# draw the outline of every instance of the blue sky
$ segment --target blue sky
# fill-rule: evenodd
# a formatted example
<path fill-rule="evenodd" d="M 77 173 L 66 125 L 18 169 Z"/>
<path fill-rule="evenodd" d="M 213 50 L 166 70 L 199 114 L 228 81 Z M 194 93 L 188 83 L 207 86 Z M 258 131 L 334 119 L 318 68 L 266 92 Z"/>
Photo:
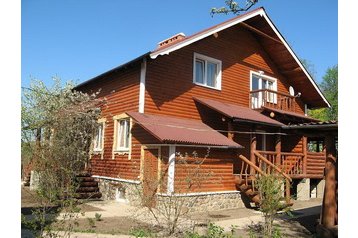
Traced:
<path fill-rule="evenodd" d="M 73 80 L 80 83 L 111 69 L 155 48 L 158 42 L 180 32 L 184 32 L 187 36 L 231 18 L 235 15 L 217 15 L 212 18 L 209 14 L 211 7 L 219 7 L 224 5 L 224 0 L 184 0 L 180 1 L 160 0 L 145 1 L 91 0 L 63 0 L 59 1 L 39 0 L 23 0 L 21 8 L 21 81 L 22 86 L 28 86 L 31 78 L 37 78 L 50 84 L 52 76 L 58 76 L 64 81 Z M 252 9 L 263 6 L 272 20 L 299 57 L 307 60 L 314 65 L 317 80 L 320 81 L 327 68 L 338 63 L 338 6 L 336 0 L 303 0 L 297 1 L 273 0 L 261 0 Z"/>

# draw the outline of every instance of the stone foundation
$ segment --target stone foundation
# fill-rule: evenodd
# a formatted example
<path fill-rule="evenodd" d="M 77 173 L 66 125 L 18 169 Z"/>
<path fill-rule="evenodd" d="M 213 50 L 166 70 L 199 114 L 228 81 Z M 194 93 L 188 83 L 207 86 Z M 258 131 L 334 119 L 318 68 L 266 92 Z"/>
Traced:
<path fill-rule="evenodd" d="M 310 180 L 309 178 L 305 178 L 300 181 L 297 186 L 297 200 L 309 200 L 310 198 Z"/>
<path fill-rule="evenodd" d="M 230 192 L 204 193 L 200 193 L 185 195 L 174 195 L 170 197 L 167 195 L 160 195 L 162 194 L 157 195 L 157 206 L 161 206 L 161 202 L 165 202 L 176 201 L 181 200 L 185 204 L 184 206 L 192 212 L 197 212 L 214 211 L 228 209 L 240 208 L 245 207 L 243 201 L 242 201 L 240 192 L 236 191 Z"/>
<path fill-rule="evenodd" d="M 115 200 L 121 202 L 128 203 L 134 206 L 137 206 L 141 204 L 140 198 L 141 186 L 139 182 L 135 181 L 120 181 L 119 179 L 103 178 L 98 177 L 94 176 L 99 183 L 98 185 L 101 193 L 102 193 L 102 199 L 105 200 Z"/>
<path fill-rule="evenodd" d="M 222 210 L 226 209 L 241 208 L 245 206 L 241 198 L 241 195 L 239 191 L 229 191 L 227 192 L 217 192 L 195 193 L 184 195 L 177 195 L 169 196 L 165 194 L 158 194 L 156 197 L 156 206 L 161 206 L 161 203 L 180 200 L 184 202 L 186 208 L 190 210 L 190 212 L 198 212 Z M 102 194 L 102 200 L 116 200 L 120 202 L 128 203 L 133 206 L 140 206 L 142 201 L 141 197 L 142 189 L 141 184 L 137 181 L 120 181 L 120 179 L 114 179 L 94 176 L 99 183 L 98 185 Z"/>

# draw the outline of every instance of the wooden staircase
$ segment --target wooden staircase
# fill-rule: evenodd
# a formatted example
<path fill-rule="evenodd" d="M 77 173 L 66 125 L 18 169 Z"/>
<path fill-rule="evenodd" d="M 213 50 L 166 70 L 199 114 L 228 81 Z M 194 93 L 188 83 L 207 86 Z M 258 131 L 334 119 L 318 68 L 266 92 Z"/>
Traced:
<path fill-rule="evenodd" d="M 77 190 L 76 191 L 75 197 L 78 199 L 98 199 L 102 197 L 101 191 L 100 193 L 99 191 L 98 182 L 94 180 L 96 179 L 92 177 L 91 178 L 91 174 L 87 172 L 83 172 L 76 176 L 76 180 L 79 184 L 79 186 Z"/>
<path fill-rule="evenodd" d="M 261 176 L 266 176 L 270 174 L 275 174 L 281 177 L 285 180 L 285 206 L 290 206 L 292 205 L 290 193 L 290 184 L 292 180 L 289 176 L 282 171 L 279 167 L 275 165 L 264 157 L 258 152 L 256 151 L 254 152 L 256 160 L 255 161 L 251 161 L 242 155 L 238 157 L 242 160 L 241 170 L 239 174 L 235 175 L 235 181 L 237 189 L 242 192 L 243 196 L 243 200 L 246 207 L 251 207 L 251 203 L 253 203 L 257 206 L 259 206 L 261 202 L 261 198 L 258 190 L 255 185 L 256 180 Z"/>

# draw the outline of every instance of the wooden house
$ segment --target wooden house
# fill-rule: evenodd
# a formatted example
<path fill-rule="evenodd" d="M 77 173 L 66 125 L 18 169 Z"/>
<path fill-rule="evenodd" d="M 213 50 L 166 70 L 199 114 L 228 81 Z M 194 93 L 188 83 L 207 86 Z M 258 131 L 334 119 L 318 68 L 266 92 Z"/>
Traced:
<path fill-rule="evenodd" d="M 276 171 L 282 175 L 292 187 L 287 186 L 287 194 L 298 193 L 298 197 L 304 199 L 313 196 L 320 196 L 324 174 L 325 157 L 322 137 L 298 133 L 289 126 L 305 123 L 318 123 L 307 115 L 307 109 L 329 107 L 329 103 L 285 39 L 262 7 L 189 36 L 181 33 L 160 42 L 155 49 L 79 85 L 75 89 L 90 93 L 100 90 L 99 97 L 106 98 L 107 104 L 102 110 L 98 133 L 94 142 L 89 166 L 92 174 L 98 181 L 104 198 L 134 202 L 136 186 L 141 185 L 145 195 L 166 196 L 200 196 L 203 206 L 197 206 L 198 210 L 242 207 L 241 196 L 257 202 L 257 196 L 249 182 L 255 174 Z M 195 160 L 200 160 L 201 170 L 196 173 L 205 177 L 204 181 L 187 189 L 185 176 L 198 165 Z M 179 162 L 185 157 L 186 163 Z M 209 172 L 210 176 L 203 176 Z"/>

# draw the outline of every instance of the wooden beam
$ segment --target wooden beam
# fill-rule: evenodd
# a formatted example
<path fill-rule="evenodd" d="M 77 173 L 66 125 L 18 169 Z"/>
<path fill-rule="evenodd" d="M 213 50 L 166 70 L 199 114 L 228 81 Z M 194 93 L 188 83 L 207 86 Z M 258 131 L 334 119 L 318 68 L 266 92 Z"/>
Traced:
<path fill-rule="evenodd" d="M 279 40 L 259 30 L 258 29 L 243 22 L 242 22 L 239 24 L 254 32 L 258 34 L 274 41 L 280 44 L 282 44 L 284 43 Z"/>

